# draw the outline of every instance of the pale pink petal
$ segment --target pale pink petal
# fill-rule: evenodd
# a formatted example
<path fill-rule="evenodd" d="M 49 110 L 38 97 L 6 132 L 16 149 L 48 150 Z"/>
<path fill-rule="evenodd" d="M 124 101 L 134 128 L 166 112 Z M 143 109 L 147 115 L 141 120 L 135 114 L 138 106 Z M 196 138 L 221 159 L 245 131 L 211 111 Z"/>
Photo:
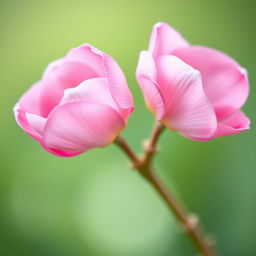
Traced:
<path fill-rule="evenodd" d="M 185 136 L 195 138 L 193 139 L 207 138 L 211 137 L 216 131 L 217 123 L 214 110 L 203 90 L 200 73 L 176 57 L 169 55 L 158 57 L 157 64 L 157 68 L 159 76 L 158 80 L 161 85 L 160 89 L 165 100 L 166 107 L 165 124 L 171 129 L 177 130 Z"/>
<path fill-rule="evenodd" d="M 189 43 L 183 38 L 179 32 L 178 32 L 173 28 L 167 24 L 165 23 L 159 22 L 154 25 L 151 35 L 149 46 L 149 50 L 152 54 L 155 57 L 163 55 L 167 55 L 171 54 L 176 50 L 180 48 L 184 48 L 189 46 Z"/>
<path fill-rule="evenodd" d="M 29 123 L 26 117 L 26 114 L 27 112 L 20 108 L 20 104 L 18 103 L 17 103 L 14 108 L 14 113 L 16 121 L 21 128 L 28 134 L 32 137 L 37 140 L 40 140 L 41 136 L 42 135 L 39 135 Z"/>
<path fill-rule="evenodd" d="M 123 119 L 113 108 L 105 105 L 96 103 L 83 101 L 72 101 L 74 102 L 69 102 L 54 109 L 51 113 L 46 124 L 44 134 L 44 144 L 49 148 L 59 149 L 73 151 L 85 151 L 91 148 L 105 146 L 112 142 L 118 134 L 125 126 Z"/>
<path fill-rule="evenodd" d="M 106 78 L 92 78 L 94 79 L 90 79 L 83 82 L 78 86 L 74 88 L 66 89 L 63 97 L 60 104 L 64 104 L 70 101 L 79 101 L 84 100 L 96 102 L 107 105 L 111 107 L 117 111 L 123 118 L 125 122 L 127 122 L 130 111 L 127 111 L 127 109 L 123 109 L 118 106 L 114 100 L 110 92 L 110 87 L 108 82 Z"/>
<path fill-rule="evenodd" d="M 70 88 L 74 87 L 78 85 L 85 80 L 88 79 L 97 77 L 99 75 L 90 67 L 88 67 L 81 63 L 77 62 L 68 61 L 62 60 L 58 60 L 60 61 L 55 62 L 48 67 L 43 76 L 40 97 L 40 104 L 41 112 L 44 117 L 47 117 L 50 112 L 60 101 L 63 96 L 64 91 L 66 88 Z"/>
<path fill-rule="evenodd" d="M 43 136 L 45 124 L 46 124 L 47 119 L 40 116 L 34 114 L 26 113 L 26 118 L 31 127 L 41 136 Z"/>
<path fill-rule="evenodd" d="M 42 86 L 42 82 L 40 81 L 36 83 L 20 98 L 19 103 L 19 108 L 25 110 L 23 111 L 31 113 L 35 114 L 40 115 L 40 107 L 39 103 L 40 91 Z"/>
<path fill-rule="evenodd" d="M 250 127 L 250 121 L 248 117 L 246 117 L 242 111 L 237 111 L 234 113 L 229 117 L 219 122 L 218 125 L 217 131 L 214 137 L 217 137 L 230 135 L 242 132 L 243 131 L 248 130 Z"/>
<path fill-rule="evenodd" d="M 141 51 L 139 58 L 139 60 L 136 72 L 137 77 L 140 76 L 146 77 L 150 79 L 151 80 L 156 81 L 157 79 L 157 72 L 156 68 L 155 61 L 152 55 L 149 51 Z"/>
<path fill-rule="evenodd" d="M 79 101 L 84 100 L 96 102 L 106 105 L 107 105 L 113 108 L 114 108 L 118 113 L 120 109 L 113 99 L 110 90 L 108 82 L 106 78 L 93 78 L 95 79 L 90 79 L 83 82 L 78 86 L 74 88 L 69 88 L 64 91 L 64 95 L 62 99 L 60 104 L 64 104 L 71 101 Z"/>
<path fill-rule="evenodd" d="M 228 56 L 216 50 L 205 47 L 197 46 L 177 50 L 174 54 L 190 65 L 199 70 L 202 76 L 203 87 L 207 95 L 215 109 L 218 120 L 222 120 L 239 109 L 245 102 L 247 98 L 249 90 L 249 85 L 246 70 L 239 65 L 238 63 Z"/>
<path fill-rule="evenodd" d="M 99 76 L 104 77 L 106 76 L 110 85 L 111 93 L 114 99 L 118 105 L 122 108 L 129 108 L 134 109 L 132 96 L 129 89 L 124 75 L 121 69 L 114 59 L 99 50 L 88 44 L 85 44 L 77 48 L 71 50 L 66 59 L 78 61 L 82 63 L 95 69 Z"/>
<path fill-rule="evenodd" d="M 99 77 L 105 76 L 105 72 L 104 67 L 102 63 L 102 60 L 104 53 L 89 44 L 84 44 L 76 48 L 71 49 L 65 58 L 65 59 L 73 62 L 77 62 L 81 63 L 87 67 L 88 67 L 94 71 Z"/>
<path fill-rule="evenodd" d="M 19 126 L 27 133 L 31 136 L 36 139 L 38 138 L 38 134 L 37 133 L 31 126 L 28 122 L 26 117 L 26 113 L 28 112 L 33 114 L 40 115 L 39 100 L 39 95 L 41 87 L 41 82 L 38 82 L 32 86 L 20 99 L 18 103 L 15 106 L 13 110 L 14 112 L 15 118 Z"/>
<path fill-rule="evenodd" d="M 109 83 L 112 96 L 116 103 L 122 108 L 134 110 L 133 100 L 132 96 L 127 84 L 126 79 L 121 69 L 114 59 L 109 56 L 110 55 L 104 54 L 103 57 L 103 63 L 105 70 L 107 79 Z"/>
<path fill-rule="evenodd" d="M 67 151 L 55 149 L 51 149 L 47 147 L 43 144 L 42 137 L 32 126 L 28 121 L 27 118 L 28 113 L 27 113 L 19 107 L 19 103 L 17 103 L 14 108 L 15 117 L 17 122 L 22 129 L 33 138 L 42 146 L 42 148 L 48 152 L 57 156 L 68 157 L 74 156 L 83 153 L 81 152 Z"/>
<path fill-rule="evenodd" d="M 51 75 L 52 71 L 53 70 L 54 70 L 64 63 L 65 61 L 65 59 L 64 58 L 60 58 L 60 59 L 55 60 L 49 63 L 45 69 L 43 73 L 42 77 L 48 77 L 46 76 Z"/>
<path fill-rule="evenodd" d="M 157 82 L 157 73 L 155 63 L 153 58 L 150 52 L 146 51 L 142 51 L 140 54 L 139 60 L 136 72 L 136 77 L 139 84 L 143 92 L 146 104 L 151 111 L 157 115 L 157 119 L 160 120 L 164 117 L 165 111 L 165 106 L 163 97 L 158 87 Z"/>

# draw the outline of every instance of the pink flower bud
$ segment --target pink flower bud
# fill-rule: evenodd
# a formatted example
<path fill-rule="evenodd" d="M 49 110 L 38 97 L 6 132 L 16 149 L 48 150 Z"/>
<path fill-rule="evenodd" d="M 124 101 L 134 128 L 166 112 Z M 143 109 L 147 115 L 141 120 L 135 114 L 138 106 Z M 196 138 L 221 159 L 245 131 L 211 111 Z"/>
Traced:
<path fill-rule="evenodd" d="M 216 137 L 234 134 L 249 129 L 250 121 L 240 109 L 246 101 L 249 90 L 248 80 L 246 70 L 230 57 L 216 50 L 200 46 L 190 46 L 188 42 L 176 31 L 168 25 L 164 23 L 157 23 L 153 28 L 148 51 L 141 52 L 136 74 L 138 82 L 143 92 L 146 103 L 152 112 L 156 115 L 158 120 L 162 120 L 168 128 L 179 132 L 183 135 L 192 139 L 199 140 L 208 140 Z"/>
<path fill-rule="evenodd" d="M 96 147 L 104 147 L 111 143 L 116 137 L 125 127 L 129 116 L 134 109 L 132 96 L 127 85 L 124 75 L 117 63 L 110 56 L 87 44 L 85 44 L 77 48 L 72 49 L 65 57 L 50 64 L 45 71 L 41 80 L 32 86 L 21 98 L 15 106 L 14 111 L 17 122 L 23 130 L 39 142 L 44 149 L 53 154 L 65 157 L 76 155 Z"/>

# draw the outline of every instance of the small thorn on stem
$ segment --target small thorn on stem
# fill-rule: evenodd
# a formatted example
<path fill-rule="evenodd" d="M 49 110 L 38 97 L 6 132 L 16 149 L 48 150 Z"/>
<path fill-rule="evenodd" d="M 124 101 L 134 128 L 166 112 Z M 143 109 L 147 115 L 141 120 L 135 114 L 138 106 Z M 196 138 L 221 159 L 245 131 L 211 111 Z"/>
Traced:
<path fill-rule="evenodd" d="M 145 152 L 152 153 L 152 154 L 155 153 L 159 152 L 159 147 L 157 146 L 152 146 L 152 144 L 150 140 L 145 140 L 143 143 L 143 148 Z"/>
<path fill-rule="evenodd" d="M 198 225 L 199 221 L 199 217 L 198 216 L 194 214 L 190 214 L 187 218 L 187 223 L 182 226 L 182 228 L 183 232 L 188 233 L 196 229 Z"/>

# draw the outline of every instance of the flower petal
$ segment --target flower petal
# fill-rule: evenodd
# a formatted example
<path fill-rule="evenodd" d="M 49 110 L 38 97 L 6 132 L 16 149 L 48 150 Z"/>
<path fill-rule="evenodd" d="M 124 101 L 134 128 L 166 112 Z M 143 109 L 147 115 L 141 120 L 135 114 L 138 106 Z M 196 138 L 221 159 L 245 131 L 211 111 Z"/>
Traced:
<path fill-rule="evenodd" d="M 109 85 L 106 78 L 93 78 L 95 79 L 90 79 L 83 82 L 78 86 L 74 88 L 65 89 L 64 94 L 60 104 L 64 104 L 71 101 L 79 101 L 84 100 L 96 102 L 106 105 L 107 105 L 113 108 L 114 108 L 118 113 L 120 109 L 113 99 L 110 93 L 110 90 Z"/>
<path fill-rule="evenodd" d="M 94 47 L 89 44 L 84 44 L 76 48 L 71 49 L 65 58 L 69 61 L 82 63 L 82 64 L 91 69 L 96 73 L 98 77 L 102 77 L 105 76 L 105 72 L 104 67 L 102 64 L 103 52 Z"/>
<path fill-rule="evenodd" d="M 142 51 L 140 54 L 139 60 L 137 68 L 136 73 L 137 80 L 143 92 L 145 101 L 148 107 L 151 111 L 157 115 L 157 119 L 160 120 L 164 117 L 165 111 L 165 106 L 163 97 L 159 89 L 156 81 L 157 77 L 157 73 L 155 63 L 153 58 L 150 52 L 146 51 Z"/>
<path fill-rule="evenodd" d="M 122 108 L 134 110 L 133 100 L 132 96 L 127 84 L 126 79 L 121 69 L 114 59 L 105 53 L 103 56 L 103 63 L 108 81 L 110 86 L 110 90 L 113 98 L 118 105 Z"/>
<path fill-rule="evenodd" d="M 69 60 L 73 60 L 78 61 L 92 67 L 98 72 L 99 76 L 104 77 L 106 76 L 110 85 L 111 93 L 114 99 L 118 105 L 122 108 L 129 108 L 133 109 L 134 108 L 132 96 L 129 89 L 124 75 L 121 69 L 114 59 L 108 55 L 88 44 L 85 44 L 77 48 L 71 50 L 67 57 Z"/>
<path fill-rule="evenodd" d="M 180 33 L 167 24 L 165 23 L 159 22 L 154 25 L 151 35 L 149 46 L 149 50 L 155 58 L 156 57 L 158 56 L 172 54 L 174 50 L 176 50 L 180 48 L 184 48 L 189 46 L 189 43 L 182 37 Z"/>
<path fill-rule="evenodd" d="M 67 89 L 64 91 L 64 95 L 62 99 L 60 104 L 64 104 L 70 101 L 75 101 L 84 100 L 96 102 L 107 105 L 111 107 L 117 111 L 123 118 L 125 122 L 127 122 L 130 112 L 129 110 L 120 108 L 113 99 L 113 98 L 110 92 L 110 87 L 108 82 L 106 78 L 92 78 L 94 79 L 90 79 L 83 82 L 78 86 L 74 88 Z"/>
<path fill-rule="evenodd" d="M 41 88 L 41 82 L 39 81 L 30 88 L 20 99 L 13 109 L 16 121 L 21 128 L 27 133 L 34 138 L 37 139 L 39 135 L 37 133 L 31 126 L 28 122 L 26 116 L 27 112 L 32 114 L 39 115 L 40 115 L 39 99 L 39 95 Z"/>
<path fill-rule="evenodd" d="M 247 77 L 246 70 L 240 67 L 238 63 L 228 56 L 216 50 L 205 47 L 197 46 L 176 50 L 174 55 L 180 58 L 188 64 L 199 70 L 202 76 L 203 86 L 205 92 L 215 109 L 218 120 L 224 119 L 239 109 L 245 102 L 247 98 L 249 90 L 248 78 Z"/>
<path fill-rule="evenodd" d="M 15 117 L 17 121 L 17 122 L 22 129 L 39 143 L 42 147 L 42 148 L 48 152 L 57 156 L 65 157 L 69 157 L 77 155 L 83 153 L 81 152 L 67 151 L 55 149 L 51 149 L 47 147 L 44 145 L 42 136 L 37 132 L 43 129 L 37 125 L 37 131 L 34 129 L 36 125 L 37 124 L 33 124 L 34 128 L 33 128 L 31 123 L 31 119 L 30 117 L 30 122 L 26 119 L 28 119 L 27 116 L 30 115 L 20 108 L 19 104 L 17 103 L 14 109 Z M 38 118 L 40 118 L 39 115 Z M 36 116 L 35 120 L 37 118 Z M 33 119 L 32 123 L 34 121 Z M 40 122 L 39 120 L 38 124 Z"/>
<path fill-rule="evenodd" d="M 19 103 L 19 108 L 25 111 L 30 113 L 39 115 L 40 114 L 39 97 L 40 91 L 42 86 L 42 82 L 40 81 L 36 83 L 20 98 L 18 105 Z"/>
<path fill-rule="evenodd" d="M 41 136 L 41 135 L 38 134 L 30 124 L 28 121 L 26 116 L 27 112 L 21 108 L 19 103 L 17 103 L 14 108 L 14 113 L 16 121 L 21 128 L 28 134 L 36 140 L 40 140 Z"/>
<path fill-rule="evenodd" d="M 56 156 L 63 157 L 72 157 L 80 154 L 84 152 L 82 151 L 77 151 L 79 152 L 73 151 L 64 150 L 49 148 L 46 146 L 45 146 L 43 142 L 41 143 L 40 143 L 43 149 L 52 154 Z"/>
<path fill-rule="evenodd" d="M 155 62 L 152 55 L 149 51 L 143 51 L 140 53 L 139 60 L 136 72 L 137 77 L 141 77 L 140 76 L 149 78 L 151 80 L 156 81 L 157 77 L 157 72 Z"/>
<path fill-rule="evenodd" d="M 84 101 L 73 101 L 57 107 L 51 113 L 45 126 L 44 141 L 45 145 L 50 148 L 74 151 L 85 151 L 91 148 L 105 146 L 112 142 L 120 131 L 125 127 L 123 120 L 119 114 L 111 107 L 101 104 Z"/>
<path fill-rule="evenodd" d="M 217 133 L 216 131 L 215 137 L 217 137 L 231 135 L 250 129 L 250 121 L 248 117 L 246 117 L 242 111 L 237 111 L 234 113 L 229 117 L 219 122 L 218 124 Z"/>
<path fill-rule="evenodd" d="M 78 62 L 73 62 L 64 60 L 60 60 L 55 62 L 48 67 L 43 76 L 42 83 L 43 83 L 40 94 L 40 104 L 41 112 L 44 117 L 47 117 L 50 112 L 60 101 L 66 88 L 70 88 L 74 87 L 78 85 L 85 80 L 88 79 L 97 77 L 98 75 L 92 68 L 88 67 L 83 64 Z"/>
<path fill-rule="evenodd" d="M 207 138 L 211 137 L 216 131 L 217 123 L 214 110 L 203 90 L 200 73 L 176 57 L 169 55 L 158 58 L 157 63 L 157 68 L 159 76 L 158 80 L 161 85 L 160 89 L 165 100 L 166 107 L 165 124 L 171 129 L 177 130 L 185 136 L 195 138 L 193 139 Z"/>
<path fill-rule="evenodd" d="M 46 124 L 47 119 L 40 116 L 34 114 L 26 113 L 26 118 L 31 127 L 37 132 L 39 136 L 43 136 L 45 124 Z"/>

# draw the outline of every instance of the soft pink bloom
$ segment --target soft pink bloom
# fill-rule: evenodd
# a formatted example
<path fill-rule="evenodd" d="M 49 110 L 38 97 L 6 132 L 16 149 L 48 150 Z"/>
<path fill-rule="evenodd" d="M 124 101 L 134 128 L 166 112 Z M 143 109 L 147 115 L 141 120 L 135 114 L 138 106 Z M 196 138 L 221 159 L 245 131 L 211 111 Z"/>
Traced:
<path fill-rule="evenodd" d="M 201 46 L 191 46 L 180 34 L 167 24 L 163 23 L 157 23 L 153 28 L 148 51 L 141 52 L 136 74 L 139 83 L 143 92 L 146 103 L 151 110 L 157 117 L 158 120 L 162 120 L 168 128 L 178 131 L 185 136 L 197 140 L 208 140 L 216 137 L 234 134 L 249 129 L 250 121 L 240 109 L 247 99 L 249 88 L 247 73 L 238 63 L 228 56 L 216 50 Z"/>
<path fill-rule="evenodd" d="M 72 49 L 65 57 L 50 64 L 45 71 L 40 81 L 35 84 L 24 94 L 16 105 L 14 111 L 16 119 L 21 128 L 41 144 L 44 149 L 53 154 L 66 157 L 76 155 L 96 147 L 103 147 L 111 143 L 116 137 L 125 127 L 129 116 L 134 109 L 132 96 L 129 90 L 123 73 L 117 63 L 110 56 L 87 44 L 85 44 L 77 48 Z"/>

